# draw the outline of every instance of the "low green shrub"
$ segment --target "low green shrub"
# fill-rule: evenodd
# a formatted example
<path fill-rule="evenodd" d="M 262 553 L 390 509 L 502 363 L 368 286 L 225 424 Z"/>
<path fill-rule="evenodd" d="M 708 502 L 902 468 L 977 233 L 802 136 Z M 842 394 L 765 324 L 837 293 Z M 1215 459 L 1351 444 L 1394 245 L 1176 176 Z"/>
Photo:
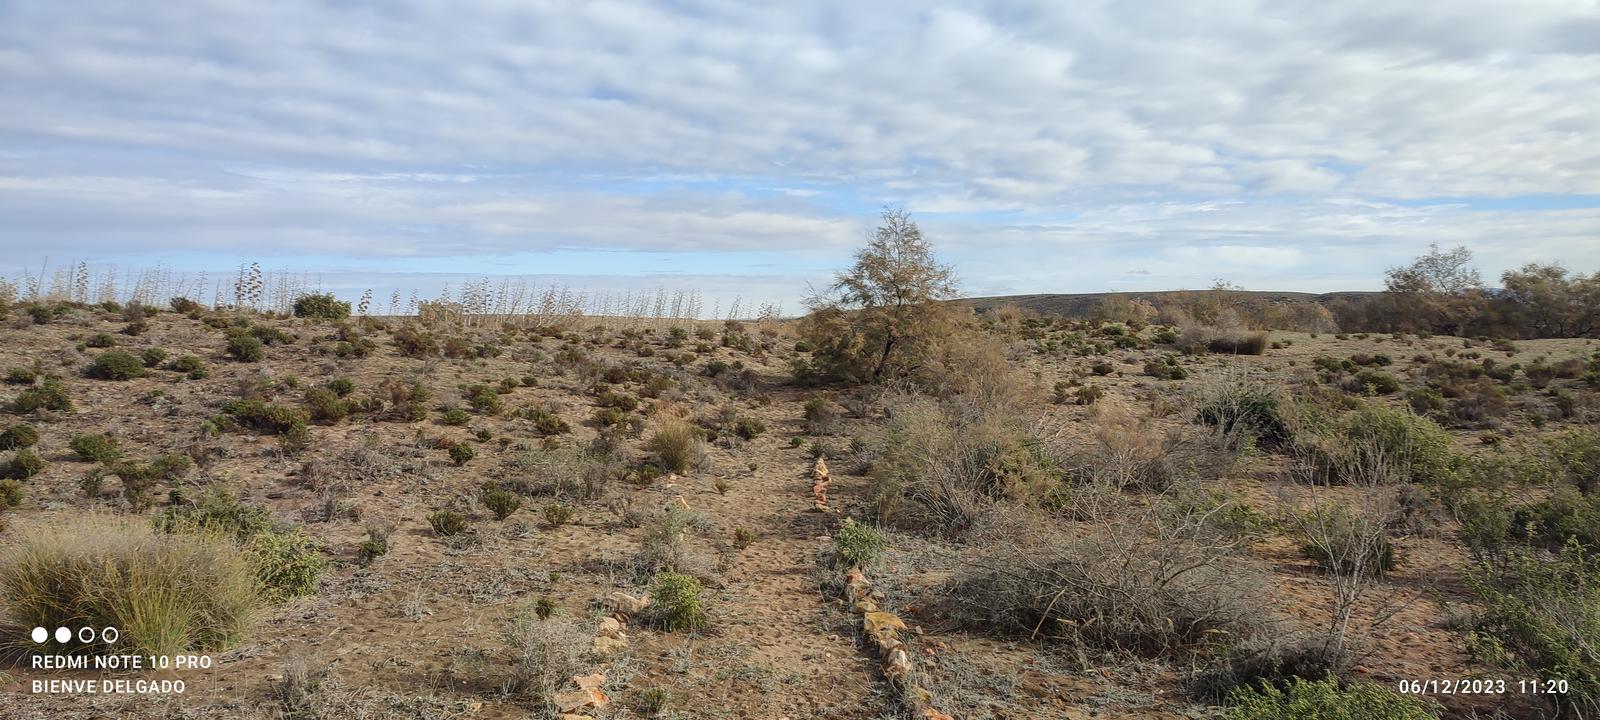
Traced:
<path fill-rule="evenodd" d="M 888 538 L 883 532 L 875 528 L 847 519 L 833 536 L 833 550 L 837 565 L 841 567 L 858 567 L 865 568 L 877 563 L 888 544 Z"/>
<path fill-rule="evenodd" d="M 1239 690 L 1229 697 L 1228 708 L 1223 718 L 1230 720 L 1438 720 L 1441 707 L 1431 699 L 1407 697 L 1379 684 L 1365 682 L 1343 685 L 1336 679 L 1310 680 L 1294 677 L 1283 690 L 1271 685 Z"/>
<path fill-rule="evenodd" d="M 651 587 L 651 602 L 646 611 L 653 624 L 669 632 L 698 629 L 706 626 L 709 621 L 705 611 L 700 582 L 691 575 L 674 572 L 664 572 L 657 575 Z"/>
<path fill-rule="evenodd" d="M 5 475 L 9 478 L 21 480 L 30 478 L 42 472 L 46 466 L 46 462 L 33 450 L 24 448 L 17 451 L 7 466 Z"/>
<path fill-rule="evenodd" d="M 108 351 L 95 357 L 87 371 L 88 376 L 99 379 L 114 380 L 128 380 L 144 376 L 147 372 L 144 362 L 138 357 L 124 351 Z"/>
<path fill-rule="evenodd" d="M 263 360 L 265 356 L 262 341 L 246 331 L 231 328 L 228 332 L 226 350 L 227 354 L 239 362 L 253 363 Z"/>
<path fill-rule="evenodd" d="M 113 439 L 103 434 L 79 434 L 71 437 L 69 447 L 81 459 L 88 462 L 109 463 L 116 461 L 122 456 L 118 443 Z"/>
<path fill-rule="evenodd" d="M 0 450 L 14 450 L 31 447 L 39 441 L 39 432 L 29 424 L 17 424 L 9 427 L 4 431 L 0 433 Z"/>
<path fill-rule="evenodd" d="M 430 514 L 427 518 L 430 527 L 438 536 L 452 536 L 458 534 L 466 529 L 468 525 L 467 518 L 460 513 L 452 510 L 441 510 Z"/>
<path fill-rule="evenodd" d="M 253 535 L 244 546 L 262 596 L 270 602 L 280 602 L 290 599 L 314 594 L 329 563 L 320 542 L 306 535 L 298 527 L 282 531 L 266 530 Z"/>
<path fill-rule="evenodd" d="M 1480 609 L 1468 628 L 1468 648 L 1476 660 L 1502 668 L 1517 677 L 1567 681 L 1568 693 L 1539 695 L 1538 699 L 1553 705 L 1554 717 L 1590 717 L 1600 710 L 1600 668 L 1591 651 L 1600 644 L 1600 555 L 1573 542 L 1553 555 L 1530 549 L 1513 549 L 1500 563 L 1482 563 L 1467 581 Z"/>
<path fill-rule="evenodd" d="M 74 404 L 64 385 L 58 378 L 46 378 L 36 386 L 27 388 L 14 399 L 12 405 L 13 410 L 19 413 L 27 413 L 42 409 L 65 413 L 74 411 Z"/>
<path fill-rule="evenodd" d="M 293 313 L 295 317 L 337 321 L 346 319 L 350 316 L 351 308 L 350 303 L 338 300 L 330 293 L 319 293 L 299 296 L 293 301 Z"/>

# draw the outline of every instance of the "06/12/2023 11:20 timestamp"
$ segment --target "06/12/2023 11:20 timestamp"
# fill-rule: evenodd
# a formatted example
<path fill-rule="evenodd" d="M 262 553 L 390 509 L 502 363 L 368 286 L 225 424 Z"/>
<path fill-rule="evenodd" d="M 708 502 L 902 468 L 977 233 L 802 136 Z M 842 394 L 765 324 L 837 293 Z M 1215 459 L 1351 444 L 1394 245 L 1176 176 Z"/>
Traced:
<path fill-rule="evenodd" d="M 1519 694 L 1565 694 L 1568 690 L 1568 681 L 1564 679 L 1548 679 L 1526 678 L 1513 679 L 1493 678 L 1469 678 L 1447 679 L 1402 679 L 1397 682 L 1397 690 L 1403 694 L 1440 695 L 1486 695 Z"/>

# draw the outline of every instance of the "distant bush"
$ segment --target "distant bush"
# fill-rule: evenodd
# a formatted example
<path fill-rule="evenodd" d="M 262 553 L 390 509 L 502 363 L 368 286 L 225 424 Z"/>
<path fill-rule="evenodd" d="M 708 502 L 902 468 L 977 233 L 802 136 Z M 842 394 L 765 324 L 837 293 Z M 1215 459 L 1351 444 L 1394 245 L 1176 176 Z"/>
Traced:
<path fill-rule="evenodd" d="M 1229 384 L 1221 387 L 1202 400 L 1196 414 L 1196 421 L 1218 428 L 1226 437 L 1249 436 L 1257 446 L 1267 450 L 1280 449 L 1291 440 L 1292 434 L 1284 417 L 1277 394 L 1266 388 L 1244 384 Z"/>
<path fill-rule="evenodd" d="M 17 424 L 9 427 L 4 431 L 0 433 L 0 450 L 14 450 L 31 447 L 37 443 L 39 439 L 38 431 L 30 425 L 24 424 Z"/>
<path fill-rule="evenodd" d="M 141 524 L 94 521 L 67 525 L 52 523 L 26 532 L 10 545 L 0 566 L 0 598 L 7 621 L 22 626 L 116 627 L 120 632 L 117 646 L 141 653 L 166 655 L 197 650 L 220 650 L 243 639 L 256 603 L 254 583 L 248 559 L 229 541 L 204 536 L 158 534 Z"/>
<path fill-rule="evenodd" d="M 238 362 L 259 362 L 265 357 L 262 341 L 247 332 L 230 329 L 227 335 L 226 352 Z"/>
<path fill-rule="evenodd" d="M 471 415 L 464 410 L 458 407 L 450 407 L 443 412 L 440 420 L 443 424 L 451 426 L 463 426 L 469 423 L 471 419 Z"/>
<path fill-rule="evenodd" d="M 155 368 L 165 361 L 168 354 L 164 349 L 158 348 L 147 348 L 140 355 L 141 361 L 146 368 Z"/>
<path fill-rule="evenodd" d="M 451 510 L 441 510 L 430 514 L 427 518 L 430 527 L 438 536 L 450 536 L 458 534 L 467 528 L 468 522 L 465 516 L 458 512 Z"/>
<path fill-rule="evenodd" d="M 1403 695 L 1376 683 L 1362 682 L 1344 686 L 1336 679 L 1312 680 L 1293 678 L 1283 690 L 1271 685 L 1240 690 L 1229 697 L 1229 707 L 1224 716 L 1226 720 L 1352 720 L 1360 719 L 1387 720 L 1438 720 L 1441 707 L 1430 699 Z"/>
<path fill-rule="evenodd" d="M 185 374 L 191 379 L 201 379 L 207 376 L 207 372 L 204 361 L 199 357 L 187 354 L 178 357 L 170 364 L 170 369 Z"/>
<path fill-rule="evenodd" d="M 1187 371 L 1182 365 L 1178 363 L 1175 357 L 1168 356 L 1159 361 L 1150 361 L 1145 363 L 1144 374 L 1163 380 L 1180 380 L 1187 377 Z"/>
<path fill-rule="evenodd" d="M 40 375 L 40 373 L 37 369 L 29 367 L 15 367 L 8 370 L 5 377 L 5 383 L 15 385 L 31 385 L 35 383 Z"/>
<path fill-rule="evenodd" d="M 475 457 L 475 452 L 469 442 L 459 441 L 451 444 L 448 449 L 448 455 L 453 464 L 459 467 L 464 465 Z"/>
<path fill-rule="evenodd" d="M 675 572 L 664 572 L 657 575 L 651 587 L 651 602 L 646 609 L 649 620 L 658 627 L 670 632 L 698 629 L 708 625 L 708 620 L 701 595 L 703 591 L 700 582 L 693 576 Z"/>
<path fill-rule="evenodd" d="M 489 509 L 498 520 L 504 520 L 522 506 L 522 500 L 518 495 L 502 488 L 498 484 L 488 483 L 482 490 L 480 498 L 485 508 Z"/>
<path fill-rule="evenodd" d="M 499 393 L 493 386 L 481 384 L 468 386 L 463 394 L 468 403 L 476 413 L 484 415 L 498 415 L 502 409 Z"/>
<path fill-rule="evenodd" d="M 97 356 L 92 362 L 87 372 L 90 377 L 111 380 L 128 380 L 144 376 L 146 372 L 146 367 L 140 358 L 124 351 L 108 351 Z"/>
<path fill-rule="evenodd" d="M 439 343 L 432 334 L 411 325 L 405 325 L 391 331 L 391 340 L 402 355 L 407 357 L 420 358 L 438 355 L 440 351 Z"/>
<path fill-rule="evenodd" d="M 272 434 L 296 434 L 305 432 L 307 419 L 306 414 L 297 408 L 265 403 L 259 400 L 249 400 L 241 399 L 227 402 L 223 407 L 223 412 L 247 427 Z"/>
<path fill-rule="evenodd" d="M 1352 376 L 1347 387 L 1351 393 L 1368 393 L 1376 395 L 1387 395 L 1399 391 L 1402 387 L 1402 383 L 1391 374 L 1371 369 L 1364 369 Z"/>
<path fill-rule="evenodd" d="M 65 387 L 58 378 L 46 378 L 36 386 L 25 389 L 13 400 L 12 409 L 19 413 L 27 413 L 42 409 L 58 412 L 72 412 L 75 406 Z"/>
<path fill-rule="evenodd" d="M 46 466 L 46 462 L 32 449 L 21 449 L 16 452 L 6 468 L 6 477 L 21 480 L 30 478 L 42 472 Z"/>
<path fill-rule="evenodd" d="M 186 297 L 174 297 L 169 299 L 169 305 L 173 311 L 182 314 L 191 314 L 204 312 L 205 308 L 202 304 Z"/>
<path fill-rule="evenodd" d="M 304 398 L 311 422 L 324 425 L 331 425 L 337 423 L 348 415 L 351 409 L 349 402 L 327 387 L 312 387 L 305 391 Z"/>
<path fill-rule="evenodd" d="M 69 446 L 83 461 L 102 463 L 112 463 L 121 457 L 121 452 L 115 440 L 103 434 L 77 434 L 70 439 Z"/>
<path fill-rule="evenodd" d="M 571 520 L 573 513 L 572 507 L 564 503 L 556 502 L 547 502 L 541 508 L 541 512 L 547 524 L 553 527 L 563 526 Z"/>
<path fill-rule="evenodd" d="M 103 332 L 92 335 L 84 341 L 84 345 L 91 348 L 109 348 L 116 345 L 116 341 L 114 337 L 109 334 Z"/>
<path fill-rule="evenodd" d="M 0 480 L 0 511 L 8 510 L 19 506 L 23 500 L 25 493 L 22 483 L 15 479 L 9 479 Z"/>
<path fill-rule="evenodd" d="M 350 316 L 351 308 L 350 303 L 337 300 L 332 294 L 327 293 L 302 295 L 293 301 L 293 313 L 295 317 L 337 321 L 346 319 Z"/>

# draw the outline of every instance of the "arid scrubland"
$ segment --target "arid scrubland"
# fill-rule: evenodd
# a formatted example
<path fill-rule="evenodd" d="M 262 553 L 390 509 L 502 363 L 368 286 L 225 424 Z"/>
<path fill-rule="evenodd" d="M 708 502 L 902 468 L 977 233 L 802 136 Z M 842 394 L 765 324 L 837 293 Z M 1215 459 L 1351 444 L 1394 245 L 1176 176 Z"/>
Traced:
<path fill-rule="evenodd" d="M 1390 289 L 1362 309 L 1259 304 L 1231 287 L 1185 294 L 1164 305 L 1112 297 L 1090 318 L 1038 316 L 1007 307 L 973 314 L 909 217 L 891 212 L 852 266 L 796 320 L 692 322 L 668 308 L 639 323 L 521 310 L 492 320 L 457 303 L 418 303 L 418 316 L 393 315 L 305 291 L 261 311 L 187 299 L 10 298 L 0 328 L 6 418 L 0 437 L 0 621 L 7 649 L 5 717 L 182 717 L 1177 718 L 1591 717 L 1600 710 L 1600 356 L 1592 279 L 1531 267 L 1507 276 L 1505 293 L 1480 290 L 1462 258 L 1437 251 L 1391 274 Z M 217 666 L 184 674 L 186 693 L 163 696 L 31 694 L 31 655 L 82 650 L 72 643 L 30 644 L 32 626 L 118 626 L 120 651 L 211 654 Z M 1406 692 L 1409 681 L 1505 680 L 1500 692 Z M 1531 681 L 1564 680 L 1565 693 L 1534 692 Z"/>

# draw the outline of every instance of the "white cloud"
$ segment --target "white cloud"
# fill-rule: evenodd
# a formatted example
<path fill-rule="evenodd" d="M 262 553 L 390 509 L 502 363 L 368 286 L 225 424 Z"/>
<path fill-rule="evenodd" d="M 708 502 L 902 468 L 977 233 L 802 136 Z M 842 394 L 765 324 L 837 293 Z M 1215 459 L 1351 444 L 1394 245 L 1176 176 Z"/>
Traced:
<path fill-rule="evenodd" d="M 1374 280 L 1384 264 L 1431 241 L 1472 244 L 1490 264 L 1541 254 L 1592 267 L 1600 226 L 1594 211 L 1477 211 L 1396 204 L 1397 199 L 1596 193 L 1600 175 L 1600 7 L 1561 0 L 1490 0 L 1468 3 L 1101 2 L 1066 4 L 1038 0 L 761 3 L 644 1 L 147 3 L 14 1 L 0 7 L 0 244 L 11 254 L 153 254 L 181 250 L 446 257 L 574 247 L 674 252 L 776 251 L 841 257 L 882 201 L 931 214 L 971 284 L 1065 291 L 1110 278 L 1156 284 L 1248 266 L 1283 270 L 1281 282 Z M 1082 245 L 1101 249 L 1104 265 L 1072 262 L 1078 281 L 1029 261 Z M 1032 247 L 1004 262 L 982 255 L 994 243 Z M 1179 248 L 1197 248 L 1192 267 L 1160 267 Z M 1128 276 L 1131 251 L 1152 274 Z M 999 215 L 971 222 L 938 214 Z"/>

